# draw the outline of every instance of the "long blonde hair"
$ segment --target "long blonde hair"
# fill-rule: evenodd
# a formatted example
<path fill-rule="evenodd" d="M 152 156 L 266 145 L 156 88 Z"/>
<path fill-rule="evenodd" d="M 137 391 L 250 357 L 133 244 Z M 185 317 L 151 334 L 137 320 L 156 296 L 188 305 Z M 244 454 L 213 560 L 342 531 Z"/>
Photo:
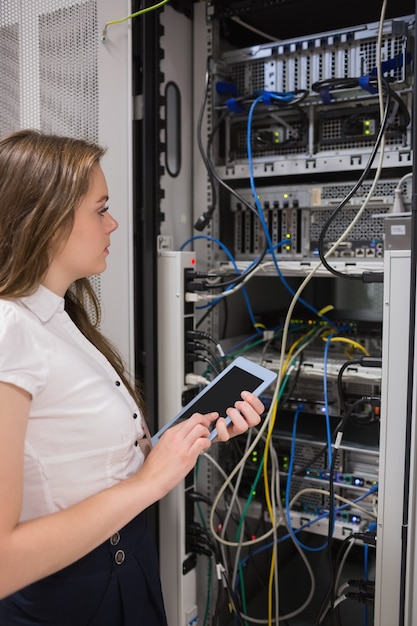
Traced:
<path fill-rule="evenodd" d="M 89 189 L 92 170 L 106 152 L 103 148 L 85 140 L 46 134 L 33 130 L 21 130 L 0 138 L 0 298 L 16 298 L 33 294 L 41 283 L 49 267 L 52 241 L 65 241 L 72 229 L 75 211 Z M 120 355 L 99 330 L 100 316 L 100 304 L 88 278 L 76 280 L 65 295 L 65 307 L 70 317 L 80 330 L 106 357 L 128 388 L 132 396 L 144 411 L 144 404 L 135 384 L 130 381 Z M 92 310 L 93 316 L 87 313 Z"/>

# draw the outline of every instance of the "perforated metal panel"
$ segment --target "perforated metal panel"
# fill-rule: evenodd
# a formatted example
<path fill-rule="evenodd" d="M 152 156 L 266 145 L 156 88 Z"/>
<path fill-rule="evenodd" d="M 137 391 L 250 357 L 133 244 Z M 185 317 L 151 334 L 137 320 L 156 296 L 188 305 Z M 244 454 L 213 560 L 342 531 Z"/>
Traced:
<path fill-rule="evenodd" d="M 1 82 L 0 101 L 0 130 L 2 134 L 23 127 L 35 127 L 47 132 L 77 136 L 97 142 L 98 98 L 97 61 L 99 40 L 95 0 L 80 2 L 65 0 L 33 0 L 29 3 L 17 2 L 2 2 L 0 9 L 0 78 Z"/>
<path fill-rule="evenodd" d="M 18 127 L 20 115 L 19 60 L 18 37 L 19 29 L 17 24 L 10 23 L 5 25 L 0 28 L 0 134 L 4 134 L 10 129 Z"/>
<path fill-rule="evenodd" d="M 97 48 L 99 39 L 97 25 L 95 0 L 86 3 L 62 8 L 39 17 L 40 126 L 43 130 L 61 133 L 66 133 L 94 141 L 98 140 L 98 105 Z"/>
<path fill-rule="evenodd" d="M 98 142 L 98 47 L 99 41 L 96 0 L 81 2 L 66 0 L 34 0 L 23 2 L 2 0 L 0 7 L 0 135 L 27 127 L 36 128 L 45 132 L 71 136 Z M 100 276 L 90 279 L 100 300 Z"/>

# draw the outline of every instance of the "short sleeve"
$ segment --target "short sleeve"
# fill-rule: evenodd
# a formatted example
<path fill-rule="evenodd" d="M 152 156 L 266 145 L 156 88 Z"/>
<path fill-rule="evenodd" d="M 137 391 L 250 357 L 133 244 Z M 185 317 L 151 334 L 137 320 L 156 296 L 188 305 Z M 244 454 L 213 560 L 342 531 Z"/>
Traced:
<path fill-rule="evenodd" d="M 45 387 L 49 371 L 47 359 L 40 335 L 41 327 L 37 328 L 37 323 L 26 316 L 10 303 L 0 300 L 0 381 L 13 384 L 29 392 L 34 399 Z"/>

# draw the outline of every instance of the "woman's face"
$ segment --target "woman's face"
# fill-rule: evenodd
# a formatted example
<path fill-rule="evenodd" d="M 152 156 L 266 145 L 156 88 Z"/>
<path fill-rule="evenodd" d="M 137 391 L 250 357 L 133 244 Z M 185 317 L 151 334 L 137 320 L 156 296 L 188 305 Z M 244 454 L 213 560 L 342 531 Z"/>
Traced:
<path fill-rule="evenodd" d="M 43 284 L 50 289 L 63 296 L 71 283 L 78 279 L 101 273 L 106 269 L 106 260 L 109 250 L 111 233 L 118 227 L 118 223 L 110 214 L 107 207 L 108 197 L 108 190 L 105 178 L 101 167 L 97 163 L 92 172 L 92 178 L 90 188 L 75 212 L 73 227 L 68 239 L 57 249 L 53 256 L 46 278 Z"/>

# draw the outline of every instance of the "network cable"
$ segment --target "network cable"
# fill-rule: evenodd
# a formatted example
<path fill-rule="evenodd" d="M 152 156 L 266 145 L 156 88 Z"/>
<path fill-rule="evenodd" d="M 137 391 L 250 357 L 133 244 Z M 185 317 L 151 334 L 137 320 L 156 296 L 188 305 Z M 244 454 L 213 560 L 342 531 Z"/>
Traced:
<path fill-rule="evenodd" d="M 266 268 L 271 262 L 259 263 L 261 257 L 257 257 L 245 270 L 244 272 L 240 273 L 233 257 L 224 244 L 215 238 L 207 235 L 199 235 L 188 240 L 182 244 L 181 249 L 190 243 L 193 239 L 204 238 L 215 241 L 225 251 L 236 270 L 236 275 L 229 281 L 220 283 L 219 278 L 224 275 L 201 273 L 194 273 L 192 282 L 187 285 L 189 291 L 187 292 L 186 299 L 196 303 L 201 301 L 206 302 L 214 302 L 216 305 L 220 299 L 225 298 L 234 294 L 243 288 L 248 281 L 258 272 Z M 200 292 L 212 289 L 226 288 L 224 292 L 213 294 L 202 293 Z M 273 245 L 274 250 L 288 243 L 288 238 Z M 247 305 L 255 328 L 257 327 L 250 305 Z M 322 315 L 314 309 L 312 310 L 326 320 L 324 313 Z M 198 289 L 199 293 L 192 293 Z M 202 305 L 195 308 L 204 308 Z"/>
<path fill-rule="evenodd" d="M 383 25 L 387 1 L 388 0 L 384 0 L 382 5 L 378 31 L 376 51 L 377 55 L 376 62 L 376 68 L 377 80 L 376 84 L 379 100 L 380 117 L 381 121 L 377 138 L 364 172 L 357 183 L 337 208 L 332 213 L 321 233 L 319 243 L 319 254 L 321 262 L 328 271 L 337 276 L 344 278 L 350 278 L 350 275 L 337 271 L 328 264 L 327 259 L 330 255 L 344 239 L 359 219 L 372 195 L 381 171 L 384 148 L 384 135 L 385 129 L 388 119 L 390 99 L 392 95 L 392 91 L 388 82 L 382 75 L 381 56 Z M 364 201 L 355 218 L 345 232 L 326 254 L 324 252 L 324 236 L 328 228 L 329 223 L 334 219 L 334 217 L 347 202 L 361 185 L 373 161 L 379 146 L 380 148 L 380 157 L 378 166 L 370 189 Z M 357 280 L 360 279 L 366 281 L 374 279 L 378 280 L 378 276 L 379 275 L 369 276 L 362 275 L 353 279 Z M 386 94 L 386 102 L 384 108 L 383 99 L 383 94 L 384 90 Z M 383 278 L 380 273 L 379 278 Z"/>
<path fill-rule="evenodd" d="M 346 559 L 349 552 L 356 541 L 360 541 L 365 545 L 370 545 L 375 546 L 376 542 L 376 534 L 372 531 L 360 532 L 349 535 L 342 541 L 336 558 L 335 567 L 337 575 L 325 595 L 323 599 L 315 622 L 316 626 L 320 626 L 324 621 L 328 615 L 335 616 L 336 601 L 337 595 L 336 588 L 340 575 L 341 569 Z M 369 581 L 366 581 L 369 588 L 372 593 L 372 588 L 369 584 Z"/>
<path fill-rule="evenodd" d="M 289 320 L 293 309 L 293 307 L 303 289 L 314 273 L 313 271 L 309 276 L 307 282 L 305 281 L 299 290 L 295 293 L 287 317 L 285 325 L 284 323 L 283 339 L 281 353 L 281 363 L 283 363 L 285 353 L 285 349 L 288 331 Z M 261 436 L 265 429 L 272 424 L 273 414 L 273 405 L 275 410 L 277 410 L 275 406 L 280 389 L 280 385 L 282 381 L 282 374 L 279 381 L 277 381 L 276 389 L 274 395 L 273 401 L 271 404 L 271 411 L 269 412 L 267 417 L 259 432 Z M 258 439 L 258 436 L 248 450 L 247 455 L 254 449 L 253 447 Z M 236 472 L 232 472 L 233 478 L 237 471 L 235 467 Z M 228 484 L 231 479 L 231 475 L 228 478 Z M 215 501 L 212 507 L 215 507 L 216 503 Z M 218 494 L 218 498 L 222 496 Z M 383 141 L 381 140 L 381 146 Z"/>
<path fill-rule="evenodd" d="M 250 184 L 255 204 L 262 226 L 265 237 L 267 248 L 270 252 L 275 269 L 282 283 L 290 294 L 294 296 L 294 291 L 290 286 L 284 277 L 279 267 L 274 250 L 274 246 L 272 242 L 270 233 L 264 217 L 262 208 L 260 204 L 258 194 L 255 185 L 253 170 L 251 135 L 252 121 L 255 108 L 258 103 L 263 101 L 266 97 L 271 98 L 271 94 L 266 94 L 264 93 L 257 97 L 251 106 L 248 117 L 247 136 L 247 149 L 250 177 Z M 317 309 L 300 297 L 297 300 L 316 315 L 320 315 Z"/>
<path fill-rule="evenodd" d="M 162 0 L 156 4 L 133 13 L 123 18 L 113 20 L 106 22 L 103 31 L 101 40 L 104 44 L 107 39 L 107 32 L 108 26 L 118 24 L 140 16 L 146 13 L 160 8 L 169 2 L 169 0 Z"/>
<path fill-rule="evenodd" d="M 217 244 L 226 254 L 236 271 L 236 273 L 239 277 L 240 274 L 237 268 L 235 260 L 233 256 L 229 250 L 221 241 L 214 237 L 207 235 L 197 235 L 199 236 L 194 236 L 188 239 L 181 245 L 180 250 L 182 250 L 191 243 L 196 240 L 201 239 L 205 239 L 213 242 Z M 246 290 L 242 283 L 243 293 L 249 316 L 252 322 L 252 324 L 255 328 L 256 324 L 255 319 L 250 301 Z M 194 273 L 193 274 L 194 282 L 199 279 L 199 275 Z M 218 284 L 217 283 L 211 286 L 218 288 Z M 190 286 L 186 284 L 186 290 L 190 289 Z M 214 296 L 215 300 L 220 296 Z M 235 279 L 234 283 L 238 282 Z M 206 284 L 204 286 L 206 289 Z"/>
<path fill-rule="evenodd" d="M 379 148 L 383 145 L 383 138 L 388 118 L 391 94 L 392 93 L 387 80 L 381 79 L 386 92 L 386 102 L 382 120 L 377 137 L 366 165 L 359 178 L 349 192 L 336 208 L 332 212 L 322 229 L 319 238 L 318 249 L 321 262 L 326 269 L 333 275 L 354 280 L 362 280 L 362 275 L 357 275 L 347 274 L 339 272 L 330 265 L 327 260 L 330 252 L 325 253 L 324 248 L 324 244 L 325 236 L 331 224 L 338 214 L 349 201 L 360 187 L 367 176 L 373 163 Z M 361 208 L 362 213 L 370 197 L 370 192 L 367 197 Z M 377 176 L 375 176 L 374 181 L 376 185 Z M 336 248 L 333 245 L 331 251 Z"/>
<path fill-rule="evenodd" d="M 207 171 L 212 193 L 212 201 L 211 205 L 208 209 L 197 221 L 193 227 L 200 231 L 204 230 L 210 222 L 216 207 L 217 201 L 217 194 L 215 185 L 215 181 L 225 189 L 251 211 L 256 213 L 252 205 L 235 190 L 226 183 L 218 174 L 212 163 L 210 154 L 213 138 L 218 129 L 219 129 L 230 112 L 228 109 L 221 114 L 208 139 L 207 150 L 204 149 L 202 141 L 202 125 L 204 113 L 207 102 L 211 75 L 210 68 L 213 62 L 212 56 L 207 58 L 204 86 L 204 94 L 197 122 L 197 144 L 203 161 Z"/>
<path fill-rule="evenodd" d="M 304 280 L 294 295 L 289 307 L 284 325 L 283 333 L 283 337 L 281 349 L 281 365 L 284 361 L 285 350 L 287 339 L 289 323 L 296 303 L 300 295 L 305 287 L 312 278 L 320 266 L 319 263 Z M 280 366 L 278 378 L 275 389 L 272 403 L 266 419 L 259 432 L 258 438 L 260 438 L 267 427 L 270 433 L 272 429 L 274 417 L 276 409 L 276 405 L 279 392 L 281 385 L 283 374 Z M 249 451 L 250 451 L 254 448 L 257 442 L 256 438 L 252 446 Z M 228 480 L 231 480 L 237 468 L 235 468 Z M 221 498 L 221 491 L 217 496 Z M 339 245 L 337 241 L 335 245 Z M 241 460 L 244 462 L 245 458 Z M 345 232 L 347 233 L 349 229 Z"/>
<path fill-rule="evenodd" d="M 334 477 L 337 457 L 345 427 L 352 414 L 357 407 L 365 403 L 380 403 L 380 398 L 370 397 L 362 397 L 348 407 L 343 418 L 337 433 L 331 467 L 329 471 L 329 519 L 328 540 L 327 544 L 328 548 L 328 557 L 331 585 L 331 609 L 334 610 L 334 574 L 331 545 L 332 547 L 332 540 L 334 520 L 335 506 Z"/>

